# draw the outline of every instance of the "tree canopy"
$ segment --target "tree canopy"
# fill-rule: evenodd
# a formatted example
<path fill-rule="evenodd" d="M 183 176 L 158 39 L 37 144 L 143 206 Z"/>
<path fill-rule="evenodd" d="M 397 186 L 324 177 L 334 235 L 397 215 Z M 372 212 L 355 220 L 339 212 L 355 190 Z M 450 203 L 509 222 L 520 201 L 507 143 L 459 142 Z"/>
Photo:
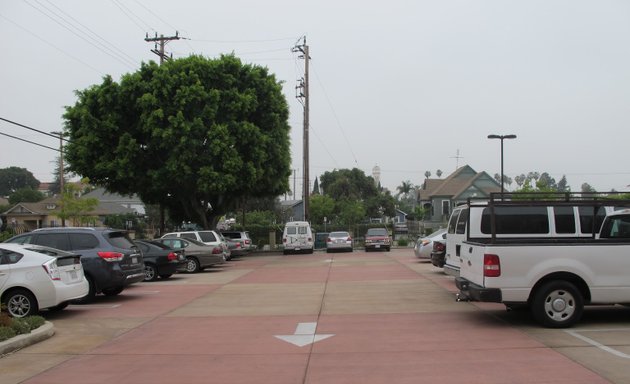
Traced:
<path fill-rule="evenodd" d="M 70 171 L 90 178 L 91 182 L 121 194 L 137 193 L 145 203 L 161 204 L 167 208 L 173 219 L 197 221 L 207 229 L 215 224 L 220 216 L 237 206 L 243 198 L 277 196 L 287 191 L 290 166 L 288 107 L 279 82 L 262 67 L 242 64 L 238 58 L 228 55 L 215 60 L 196 56 L 165 62 L 161 67 L 154 63 L 143 64 L 137 72 L 123 76 L 119 84 L 107 75 L 102 83 L 78 92 L 76 105 L 65 108 L 65 129 L 70 141 L 65 148 Z"/>
<path fill-rule="evenodd" d="M 39 187 L 40 183 L 33 175 L 31 172 L 24 168 L 12 166 L 7 168 L 0 169 L 0 196 L 8 196 L 20 189 L 27 188 L 35 190 Z"/>

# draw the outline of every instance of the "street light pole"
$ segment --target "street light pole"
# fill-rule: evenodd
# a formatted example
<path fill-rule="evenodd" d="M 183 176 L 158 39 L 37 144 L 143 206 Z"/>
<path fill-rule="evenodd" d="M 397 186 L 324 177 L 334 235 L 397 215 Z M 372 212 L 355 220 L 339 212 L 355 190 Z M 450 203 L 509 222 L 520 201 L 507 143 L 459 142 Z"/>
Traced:
<path fill-rule="evenodd" d="M 517 136 L 513 134 L 505 135 L 501 135 L 491 134 L 486 137 L 489 139 L 500 139 L 501 143 L 501 154 L 500 152 L 501 158 L 501 177 L 500 183 L 501 185 L 501 199 L 503 199 L 504 191 L 504 156 L 503 143 L 504 139 L 515 139 L 518 137 Z"/>

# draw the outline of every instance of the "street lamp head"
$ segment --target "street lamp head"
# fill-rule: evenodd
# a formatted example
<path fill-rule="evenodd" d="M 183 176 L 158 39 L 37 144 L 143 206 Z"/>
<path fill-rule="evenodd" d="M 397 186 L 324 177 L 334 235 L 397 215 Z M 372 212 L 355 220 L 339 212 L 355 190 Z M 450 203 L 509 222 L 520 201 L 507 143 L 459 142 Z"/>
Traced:
<path fill-rule="evenodd" d="M 487 136 L 488 139 L 502 139 L 500 140 L 507 139 L 513 139 L 517 138 L 517 136 L 513 134 L 505 135 L 500 135 L 492 134 Z"/>

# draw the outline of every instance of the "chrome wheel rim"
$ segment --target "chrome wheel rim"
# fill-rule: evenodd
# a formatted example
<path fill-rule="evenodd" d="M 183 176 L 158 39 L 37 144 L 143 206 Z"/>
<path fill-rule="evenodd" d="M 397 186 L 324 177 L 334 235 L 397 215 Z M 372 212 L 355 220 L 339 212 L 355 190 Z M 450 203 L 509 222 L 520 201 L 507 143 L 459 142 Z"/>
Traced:
<path fill-rule="evenodd" d="M 7 304 L 7 308 L 12 317 L 23 317 L 27 315 L 31 309 L 31 303 L 29 299 L 25 295 L 16 295 L 11 297 Z"/>
<path fill-rule="evenodd" d="M 576 301 L 572 294 L 566 290 L 554 290 L 547 295 L 544 305 L 544 309 L 547 316 L 551 319 L 557 322 L 565 321 L 573 316 L 576 310 Z"/>
<path fill-rule="evenodd" d="M 145 280 L 152 280 L 155 278 L 156 274 L 156 272 L 154 268 L 150 266 L 145 265 L 145 271 L 144 269 L 145 275 Z"/>

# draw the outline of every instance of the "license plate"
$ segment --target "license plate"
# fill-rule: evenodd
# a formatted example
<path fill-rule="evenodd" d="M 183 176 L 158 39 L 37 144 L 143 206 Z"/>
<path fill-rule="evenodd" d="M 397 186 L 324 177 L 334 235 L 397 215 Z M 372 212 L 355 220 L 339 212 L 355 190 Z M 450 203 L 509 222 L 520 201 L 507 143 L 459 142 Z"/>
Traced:
<path fill-rule="evenodd" d="M 136 257 L 132 257 L 132 264 L 137 264 L 138 262 L 138 258 Z"/>
<path fill-rule="evenodd" d="M 376 246 L 375 244 L 375 248 L 380 248 L 380 246 L 378 243 Z"/>
<path fill-rule="evenodd" d="M 68 272 L 72 280 L 76 280 L 78 277 L 77 272 L 74 270 L 72 270 Z"/>

